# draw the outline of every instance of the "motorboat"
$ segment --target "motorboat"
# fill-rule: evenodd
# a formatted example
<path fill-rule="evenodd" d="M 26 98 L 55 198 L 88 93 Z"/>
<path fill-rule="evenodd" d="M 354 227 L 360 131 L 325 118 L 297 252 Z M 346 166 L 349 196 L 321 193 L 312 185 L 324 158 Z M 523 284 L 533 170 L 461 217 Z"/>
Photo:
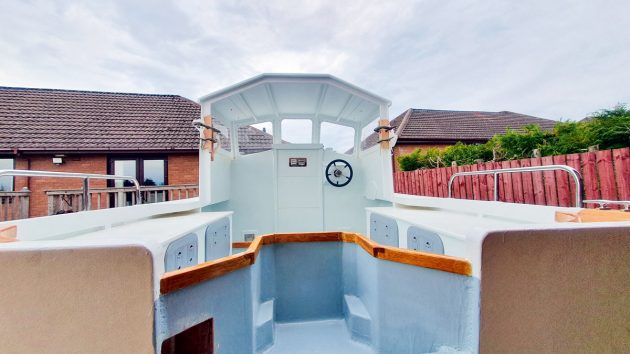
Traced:
<path fill-rule="evenodd" d="M 200 98 L 201 114 L 190 129 L 199 129 L 199 197 L 13 221 L 0 224 L 0 262 L 1 268 L 0 353 L 283 353 L 618 353 L 630 351 L 630 222 L 608 218 L 624 211 L 595 210 L 599 222 L 566 222 L 557 215 L 578 215 L 586 209 L 404 195 L 393 192 L 392 150 L 397 138 L 389 123 L 389 100 L 328 74 L 262 74 Z M 239 154 L 238 127 L 268 123 L 274 141 L 271 149 L 248 155 Z M 87 190 L 90 178 L 128 178 L 78 174 L 58 177 L 85 178 Z M 333 127 L 346 129 L 344 149 L 335 144 L 341 138 Z M 367 131 L 379 138 L 371 145 L 363 143 Z M 289 138 L 288 132 L 300 133 L 301 141 Z M 5 172 L 26 175 L 35 171 Z"/>

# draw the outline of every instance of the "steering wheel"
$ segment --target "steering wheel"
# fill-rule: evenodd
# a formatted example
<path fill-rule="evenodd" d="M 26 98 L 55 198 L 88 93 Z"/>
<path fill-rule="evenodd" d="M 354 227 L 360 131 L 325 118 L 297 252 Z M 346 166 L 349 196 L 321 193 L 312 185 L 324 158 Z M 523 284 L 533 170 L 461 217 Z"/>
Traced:
<path fill-rule="evenodd" d="M 353 177 L 353 170 L 351 166 L 347 161 L 340 159 L 335 159 L 328 164 L 325 170 L 327 180 L 332 186 L 337 187 L 343 187 L 349 184 Z"/>

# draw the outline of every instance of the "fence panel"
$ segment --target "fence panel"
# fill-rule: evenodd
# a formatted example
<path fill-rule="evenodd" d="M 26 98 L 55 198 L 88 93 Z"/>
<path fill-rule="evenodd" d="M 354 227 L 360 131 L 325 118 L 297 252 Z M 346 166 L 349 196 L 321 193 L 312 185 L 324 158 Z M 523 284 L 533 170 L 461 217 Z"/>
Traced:
<path fill-rule="evenodd" d="M 394 190 L 401 193 L 439 197 L 446 197 L 448 193 L 448 182 L 453 173 L 495 169 L 550 165 L 554 164 L 567 165 L 579 171 L 582 177 L 585 199 L 630 200 L 630 148 L 536 158 L 499 162 L 490 162 L 473 165 L 418 170 L 410 172 L 395 172 L 394 177 Z M 547 171 L 543 172 L 510 173 L 498 175 L 499 201 L 532 204 L 558 206 L 575 206 L 574 198 L 576 186 L 572 179 L 565 171 Z M 453 183 L 452 194 L 454 198 L 484 200 L 494 200 L 494 175 L 458 177 Z"/>
<path fill-rule="evenodd" d="M 598 151 L 596 154 L 597 170 L 599 178 L 601 195 L 602 199 L 613 200 L 617 200 L 616 185 L 614 171 L 612 163 L 612 150 L 606 150 L 604 151 Z"/>
<path fill-rule="evenodd" d="M 583 166 L 582 173 L 582 177 L 584 181 L 584 191 L 586 199 L 600 199 L 600 195 L 599 182 L 597 176 L 596 161 L 596 157 L 594 152 L 589 152 L 580 154 L 580 158 Z"/>
<path fill-rule="evenodd" d="M 568 183 L 569 176 L 567 172 L 561 171 L 555 171 L 555 177 L 557 186 L 558 202 L 560 206 L 567 207 L 571 206 L 571 201 L 573 198 L 570 193 L 569 182 Z M 566 155 L 560 155 L 556 156 L 553 156 L 553 163 L 560 165 L 567 165 Z"/>
<path fill-rule="evenodd" d="M 566 159 L 567 165 L 573 168 L 578 171 L 582 171 L 581 165 L 580 162 L 580 155 L 578 154 L 568 154 L 570 155 L 566 155 Z M 569 178 L 569 192 L 572 197 L 571 198 L 571 206 L 576 206 L 575 204 L 574 197 L 576 190 L 575 182 L 574 182 L 573 178 Z"/>
<path fill-rule="evenodd" d="M 613 150 L 613 158 L 615 170 L 615 174 L 617 182 L 618 192 L 618 197 L 622 200 L 630 200 L 630 149 L 626 148 L 627 149 L 617 149 Z"/>

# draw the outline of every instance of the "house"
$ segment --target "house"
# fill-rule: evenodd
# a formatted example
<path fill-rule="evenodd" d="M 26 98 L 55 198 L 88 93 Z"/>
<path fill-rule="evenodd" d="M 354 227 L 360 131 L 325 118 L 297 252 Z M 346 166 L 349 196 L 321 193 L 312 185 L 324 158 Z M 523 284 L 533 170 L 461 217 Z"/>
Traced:
<path fill-rule="evenodd" d="M 390 124 L 399 137 L 393 149 L 394 161 L 397 161 L 398 156 L 410 153 L 416 149 L 442 148 L 452 145 L 460 141 L 467 144 L 485 143 L 496 134 L 505 133 L 507 128 L 518 129 L 531 124 L 536 124 L 545 129 L 552 129 L 557 122 L 553 120 L 545 119 L 507 111 L 496 112 L 417 109 L 410 108 L 392 120 Z M 362 143 L 362 149 L 375 145 L 378 140 L 378 133 L 372 133 Z M 398 164 L 394 162 L 395 171 L 399 171 Z"/>
<path fill-rule="evenodd" d="M 144 199 L 150 202 L 196 196 L 198 180 L 198 156 L 199 134 L 190 123 L 200 115 L 200 106 L 195 102 L 177 95 L 142 94 L 6 87 L 0 87 L 0 169 L 14 169 L 125 175 L 135 177 L 143 187 Z M 77 211 L 82 183 L 80 179 L 37 177 L 1 177 L 0 182 L 0 220 L 14 219 L 11 203 L 24 190 L 28 190 L 29 202 L 28 217 L 42 216 L 70 210 Z M 94 191 L 91 201 L 93 208 L 105 208 L 133 202 L 129 185 L 123 181 L 107 181 L 94 179 L 90 181 L 90 189 Z M 272 136 L 252 127 L 242 127 L 239 131 L 240 153 L 244 154 L 272 148 Z M 222 147 L 229 149 L 229 139 L 222 139 Z"/>

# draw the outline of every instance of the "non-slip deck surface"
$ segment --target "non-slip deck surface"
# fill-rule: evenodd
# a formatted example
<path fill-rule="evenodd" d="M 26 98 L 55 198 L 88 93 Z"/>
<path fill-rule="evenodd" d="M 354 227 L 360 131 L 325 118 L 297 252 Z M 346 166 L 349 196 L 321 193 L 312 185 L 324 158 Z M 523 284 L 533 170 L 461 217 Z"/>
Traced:
<path fill-rule="evenodd" d="M 352 340 L 343 319 L 326 320 L 294 323 L 275 323 L 275 344 L 264 354 L 319 354 L 323 353 L 332 354 L 345 354 L 349 353 L 358 354 L 376 354 L 369 346 Z"/>

